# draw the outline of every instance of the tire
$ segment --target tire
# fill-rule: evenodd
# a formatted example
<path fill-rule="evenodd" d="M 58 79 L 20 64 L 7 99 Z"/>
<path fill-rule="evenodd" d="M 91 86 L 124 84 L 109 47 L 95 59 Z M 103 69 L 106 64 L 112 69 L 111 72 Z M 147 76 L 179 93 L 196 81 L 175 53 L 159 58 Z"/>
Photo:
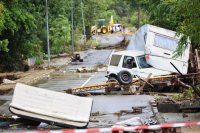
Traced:
<path fill-rule="evenodd" d="M 106 34 L 108 32 L 107 27 L 106 29 L 105 27 L 101 29 L 101 33 Z"/>
<path fill-rule="evenodd" d="M 107 82 L 117 82 L 116 78 L 112 77 L 109 77 Z"/>
<path fill-rule="evenodd" d="M 80 60 L 80 54 L 76 54 L 75 57 L 76 60 Z"/>
<path fill-rule="evenodd" d="M 132 78 L 133 78 L 130 72 L 126 71 L 120 71 L 118 74 L 118 82 L 123 85 L 127 85 L 131 83 L 132 82 Z"/>
<path fill-rule="evenodd" d="M 110 93 L 113 89 L 115 86 L 116 85 L 109 84 L 105 89 L 106 94 L 110 94 Z M 118 82 L 115 77 L 109 77 L 107 81 L 108 82 Z"/>

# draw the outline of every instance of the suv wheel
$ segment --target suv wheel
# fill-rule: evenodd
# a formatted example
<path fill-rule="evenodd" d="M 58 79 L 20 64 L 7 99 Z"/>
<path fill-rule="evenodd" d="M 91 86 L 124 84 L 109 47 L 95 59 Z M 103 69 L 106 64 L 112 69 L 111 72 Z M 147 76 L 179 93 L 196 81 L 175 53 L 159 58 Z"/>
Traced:
<path fill-rule="evenodd" d="M 118 79 L 119 83 L 123 85 L 127 85 L 131 83 L 132 82 L 132 78 L 133 78 L 130 72 L 126 71 L 120 71 L 118 74 Z"/>

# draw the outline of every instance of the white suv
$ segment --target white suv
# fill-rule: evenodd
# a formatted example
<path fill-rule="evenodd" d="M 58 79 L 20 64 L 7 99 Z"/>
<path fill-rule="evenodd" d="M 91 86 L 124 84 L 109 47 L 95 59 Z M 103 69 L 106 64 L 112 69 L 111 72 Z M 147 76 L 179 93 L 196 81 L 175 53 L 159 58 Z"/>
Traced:
<path fill-rule="evenodd" d="M 133 78 L 141 77 L 142 78 L 146 78 L 151 72 L 152 74 L 152 76 L 167 75 L 171 73 L 172 72 L 160 70 L 153 67 L 148 64 L 147 64 L 144 52 L 142 51 L 121 51 L 119 52 L 112 53 L 110 58 L 106 76 L 108 79 L 108 81 L 110 81 L 116 80 L 120 83 L 125 85 L 131 83 Z"/>

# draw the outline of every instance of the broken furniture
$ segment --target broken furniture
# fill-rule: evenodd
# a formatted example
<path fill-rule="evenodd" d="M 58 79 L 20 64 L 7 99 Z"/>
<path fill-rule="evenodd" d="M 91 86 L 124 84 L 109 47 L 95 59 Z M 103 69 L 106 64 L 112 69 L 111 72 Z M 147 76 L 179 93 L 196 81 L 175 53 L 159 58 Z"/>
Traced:
<path fill-rule="evenodd" d="M 83 62 L 83 59 L 80 58 L 80 54 L 75 54 L 71 57 L 71 61 L 73 62 L 80 61 L 78 62 Z"/>
<path fill-rule="evenodd" d="M 50 91 L 48 90 L 35 87 L 26 85 L 25 84 L 17 83 L 14 92 L 13 98 L 9 108 L 12 113 L 17 115 L 23 118 L 49 123 L 60 126 L 75 128 L 82 128 L 87 126 L 89 122 L 90 115 L 92 106 L 92 99 L 90 98 L 76 96 L 59 92 Z"/>

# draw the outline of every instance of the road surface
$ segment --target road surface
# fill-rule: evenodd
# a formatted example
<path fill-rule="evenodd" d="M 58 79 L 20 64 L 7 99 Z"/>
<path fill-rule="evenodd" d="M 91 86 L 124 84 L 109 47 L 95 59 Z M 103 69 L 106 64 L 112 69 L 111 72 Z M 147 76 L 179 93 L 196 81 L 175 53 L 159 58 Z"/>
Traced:
<path fill-rule="evenodd" d="M 126 96 L 120 95 L 102 95 L 98 96 L 90 96 L 93 100 L 92 114 L 99 114 L 97 115 L 91 116 L 91 122 L 89 123 L 89 127 L 109 127 L 117 122 L 135 117 L 140 117 L 144 121 L 149 119 L 153 114 L 150 107 L 149 102 L 150 100 L 154 100 L 152 96 L 142 95 L 137 95 L 139 96 L 133 95 Z M 58 71 L 53 72 L 48 79 L 40 80 L 35 86 L 54 91 L 58 91 L 62 92 L 67 88 L 82 86 L 92 84 L 96 84 L 104 82 L 108 79 L 105 78 L 106 71 L 97 72 L 91 73 L 76 73 L 76 69 L 83 67 L 88 67 L 86 68 L 97 66 L 95 65 L 101 64 L 105 65 L 108 63 L 108 59 L 110 55 L 114 50 L 107 49 L 101 50 L 96 50 L 92 49 L 85 52 L 81 54 L 81 59 L 82 57 L 84 62 L 80 63 L 71 63 L 65 67 Z M 115 115 L 122 110 L 128 110 L 128 111 L 132 110 L 132 107 L 143 107 L 142 113 L 138 114 L 129 114 Z M 8 106 L 10 102 L 8 101 L 1 107 L 0 111 L 6 114 L 10 114 L 8 111 Z M 55 128 L 47 126 L 46 128 Z M 11 100 L 12 95 L 9 96 Z"/>
<path fill-rule="evenodd" d="M 134 117 L 139 117 L 143 119 L 145 121 L 149 119 L 153 114 L 150 107 L 149 102 L 150 100 L 154 100 L 152 96 L 143 95 L 139 95 L 135 96 L 136 95 L 125 96 L 119 95 L 111 96 L 101 95 L 99 96 L 92 96 L 90 97 L 94 100 L 93 101 L 92 113 L 99 113 L 99 115 L 91 117 L 92 120 L 95 120 L 95 122 L 90 122 L 88 127 L 109 127 L 119 121 L 120 121 Z M 107 62 L 110 55 L 113 51 L 114 50 L 90 50 L 85 53 L 83 60 L 85 61 L 82 63 L 71 63 L 65 68 L 59 72 L 56 72 L 52 73 L 51 78 L 36 85 L 38 87 L 44 88 L 55 91 L 62 91 L 67 88 L 69 88 L 81 86 L 94 84 L 98 84 L 106 81 L 105 74 L 106 76 L 106 71 L 90 73 L 75 73 L 76 69 L 83 67 L 93 67 L 98 64 L 102 64 L 106 65 Z M 132 107 L 144 107 L 143 112 L 144 113 L 138 114 L 126 114 L 119 117 L 113 114 L 120 112 L 122 110 L 132 110 Z"/>

